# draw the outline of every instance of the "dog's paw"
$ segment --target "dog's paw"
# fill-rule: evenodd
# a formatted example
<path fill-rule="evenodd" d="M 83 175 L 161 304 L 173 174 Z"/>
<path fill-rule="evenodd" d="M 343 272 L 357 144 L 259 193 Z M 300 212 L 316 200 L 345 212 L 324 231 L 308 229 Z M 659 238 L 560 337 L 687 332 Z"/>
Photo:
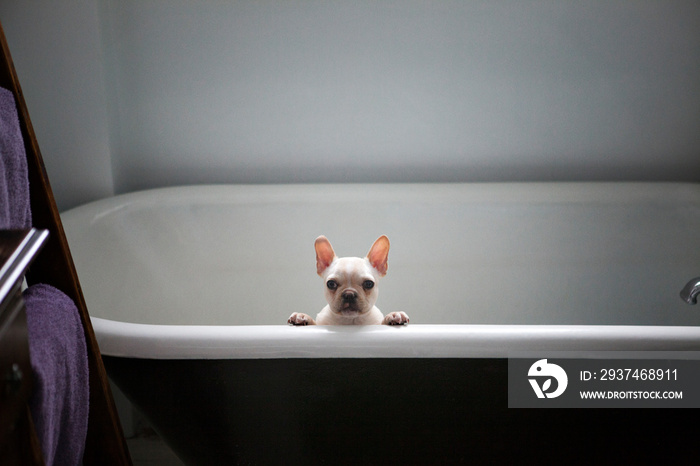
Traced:
<path fill-rule="evenodd" d="M 384 317 L 383 324 L 386 325 L 407 325 L 410 320 L 408 316 L 405 312 L 391 312 Z"/>
<path fill-rule="evenodd" d="M 287 322 L 289 325 L 300 326 L 311 325 L 315 325 L 315 321 L 309 316 L 305 314 L 301 313 L 293 313 L 289 318 Z"/>

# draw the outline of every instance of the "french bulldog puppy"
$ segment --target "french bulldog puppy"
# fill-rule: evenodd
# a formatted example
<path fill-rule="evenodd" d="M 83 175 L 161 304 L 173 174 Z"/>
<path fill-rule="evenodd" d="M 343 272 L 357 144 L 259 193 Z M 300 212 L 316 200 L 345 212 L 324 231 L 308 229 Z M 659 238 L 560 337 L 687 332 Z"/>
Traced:
<path fill-rule="evenodd" d="M 376 240 L 365 258 L 351 257 L 337 257 L 328 239 L 324 236 L 320 236 L 315 241 L 317 273 L 323 278 L 324 283 L 325 297 L 328 304 L 320 311 L 315 320 L 303 313 L 293 313 L 288 320 L 288 324 L 300 326 L 305 325 L 366 325 L 371 324 L 404 325 L 409 323 L 409 317 L 403 312 L 392 312 L 385 316 L 375 305 L 378 295 L 377 283 L 380 277 L 386 276 L 388 255 L 390 244 L 387 236 L 381 236 Z"/>

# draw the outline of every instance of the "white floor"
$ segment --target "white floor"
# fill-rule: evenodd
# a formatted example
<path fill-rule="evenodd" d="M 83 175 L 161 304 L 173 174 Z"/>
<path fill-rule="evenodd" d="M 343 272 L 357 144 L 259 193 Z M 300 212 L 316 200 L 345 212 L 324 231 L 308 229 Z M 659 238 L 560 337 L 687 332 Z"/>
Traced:
<path fill-rule="evenodd" d="M 128 446 L 134 466 L 184 466 L 185 464 L 177 458 L 170 448 L 156 435 L 152 435 L 135 437 L 127 440 Z"/>

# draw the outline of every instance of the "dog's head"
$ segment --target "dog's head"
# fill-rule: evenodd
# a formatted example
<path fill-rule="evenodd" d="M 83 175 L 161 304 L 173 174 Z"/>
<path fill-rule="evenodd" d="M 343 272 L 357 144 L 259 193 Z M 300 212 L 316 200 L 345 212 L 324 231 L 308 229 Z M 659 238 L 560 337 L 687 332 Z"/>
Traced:
<path fill-rule="evenodd" d="M 365 258 L 351 257 L 338 258 L 326 236 L 320 236 L 315 242 L 317 273 L 324 279 L 325 296 L 332 312 L 345 316 L 354 316 L 364 314 L 370 311 L 375 304 L 378 296 L 377 281 L 386 274 L 388 254 L 390 245 L 387 236 L 382 236 L 376 240 Z"/>

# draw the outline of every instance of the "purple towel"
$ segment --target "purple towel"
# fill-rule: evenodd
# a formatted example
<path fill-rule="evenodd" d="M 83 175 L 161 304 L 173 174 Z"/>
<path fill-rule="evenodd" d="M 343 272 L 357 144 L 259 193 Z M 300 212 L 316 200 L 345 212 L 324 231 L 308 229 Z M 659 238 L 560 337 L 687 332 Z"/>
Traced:
<path fill-rule="evenodd" d="M 82 325 L 78 311 L 72 300 L 60 291 L 48 285 L 38 284 L 26 289 L 23 296 L 26 301 L 30 356 L 34 379 L 34 386 L 30 406 L 37 433 L 47 465 L 70 466 L 82 464 L 88 422 L 89 396 L 88 366 L 86 344 Z M 0 229 L 27 229 L 31 227 L 30 196 L 26 155 L 14 98 L 11 92 L 0 88 Z"/>
<path fill-rule="evenodd" d="M 13 94 L 8 90 L 0 88 L 0 229 L 27 229 L 31 227 L 31 217 L 26 155 L 18 119 L 17 111 Z"/>
<path fill-rule="evenodd" d="M 70 466 L 82 464 L 83 455 L 88 423 L 89 395 L 88 367 L 85 338 L 78 311 L 72 300 L 60 291 L 48 285 L 36 284 L 23 291 L 26 304 L 31 361 L 34 374 L 34 386 L 30 407 L 45 460 L 47 465 Z"/>

